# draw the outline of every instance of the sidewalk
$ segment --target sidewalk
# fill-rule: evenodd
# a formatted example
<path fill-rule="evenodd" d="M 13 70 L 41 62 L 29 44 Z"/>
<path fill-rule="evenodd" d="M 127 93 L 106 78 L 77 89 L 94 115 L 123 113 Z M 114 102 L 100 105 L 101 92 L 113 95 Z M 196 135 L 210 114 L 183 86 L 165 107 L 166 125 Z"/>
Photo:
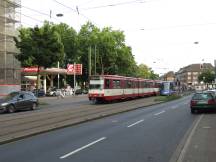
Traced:
<path fill-rule="evenodd" d="M 182 149 L 183 153 L 182 157 L 177 161 L 180 162 L 215 162 L 216 160 L 216 113 L 207 113 L 203 114 L 200 114 L 199 118 L 196 125 L 195 126 L 194 130 L 192 130 L 188 140 L 186 141 L 185 145 L 189 145 L 185 148 Z"/>

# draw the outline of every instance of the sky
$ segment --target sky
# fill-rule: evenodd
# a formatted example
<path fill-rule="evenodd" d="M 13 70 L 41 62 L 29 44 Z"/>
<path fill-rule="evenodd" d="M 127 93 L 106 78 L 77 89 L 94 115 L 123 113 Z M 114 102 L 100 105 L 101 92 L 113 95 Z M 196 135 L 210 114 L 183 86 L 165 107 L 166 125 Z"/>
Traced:
<path fill-rule="evenodd" d="M 132 47 L 132 52 L 138 65 L 142 63 L 150 67 L 157 73 L 161 75 L 169 71 L 177 71 L 181 68 L 190 64 L 197 63 L 202 63 L 206 62 L 214 64 L 214 59 L 216 59 L 216 12 L 215 8 L 216 4 L 216 0 L 131 0 L 21 0 L 22 4 L 21 13 L 21 24 L 25 27 L 32 27 L 36 25 L 42 25 L 44 20 L 48 20 L 57 23 L 64 22 L 71 26 L 77 31 L 79 31 L 80 27 L 88 21 L 90 21 L 98 27 L 101 28 L 109 26 L 116 30 L 124 31 L 126 42 L 127 45 Z M 56 17 L 60 13 L 64 15 L 61 17 Z"/>

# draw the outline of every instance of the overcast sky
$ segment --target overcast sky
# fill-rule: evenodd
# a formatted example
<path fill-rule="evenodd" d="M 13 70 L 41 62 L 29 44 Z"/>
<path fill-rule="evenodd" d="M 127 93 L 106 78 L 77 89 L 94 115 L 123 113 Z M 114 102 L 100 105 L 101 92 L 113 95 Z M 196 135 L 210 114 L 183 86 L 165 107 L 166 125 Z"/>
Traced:
<path fill-rule="evenodd" d="M 131 0 L 21 0 L 22 4 L 22 14 L 21 21 L 23 26 L 28 26 L 41 25 L 44 20 L 50 20 L 56 23 L 63 22 L 68 24 L 78 31 L 81 25 L 89 21 L 101 28 L 106 26 L 110 26 L 114 29 L 118 29 L 124 31 L 126 38 L 126 44 L 132 47 L 132 51 L 136 61 L 138 64 L 143 63 L 153 68 L 154 72 L 161 74 L 171 70 L 176 71 L 180 68 L 189 64 L 198 63 L 207 62 L 213 63 L 216 58 L 216 1 L 214 0 Z M 55 17 L 59 13 L 63 13 L 64 17 Z M 37 13 L 27 8 L 29 8 L 39 11 Z M 49 16 L 52 10 L 51 19 Z M 194 42 L 198 42 L 198 44 L 194 44 Z M 79 15 L 77 9 L 78 7 Z"/>

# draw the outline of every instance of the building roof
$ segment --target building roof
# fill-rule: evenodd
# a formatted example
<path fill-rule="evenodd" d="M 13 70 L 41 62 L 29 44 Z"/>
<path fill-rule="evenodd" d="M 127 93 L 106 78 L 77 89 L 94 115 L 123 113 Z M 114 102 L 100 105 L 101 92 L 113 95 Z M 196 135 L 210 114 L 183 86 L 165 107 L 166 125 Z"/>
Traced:
<path fill-rule="evenodd" d="M 177 73 L 192 72 L 200 72 L 204 69 L 209 69 L 213 70 L 214 68 L 211 63 L 204 63 L 202 64 L 192 64 L 185 67 L 181 68 L 180 69 Z"/>

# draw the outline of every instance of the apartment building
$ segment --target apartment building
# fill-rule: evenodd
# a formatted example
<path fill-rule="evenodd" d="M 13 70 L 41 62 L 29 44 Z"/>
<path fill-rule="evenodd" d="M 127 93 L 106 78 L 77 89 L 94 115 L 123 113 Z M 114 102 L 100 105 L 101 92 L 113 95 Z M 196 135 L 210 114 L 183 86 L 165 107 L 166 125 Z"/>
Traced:
<path fill-rule="evenodd" d="M 164 75 L 160 77 L 161 80 L 168 81 L 175 81 L 175 73 L 172 71 L 170 71 L 164 74 Z"/>
<path fill-rule="evenodd" d="M 7 94 L 12 91 L 19 90 L 20 90 L 20 65 L 19 61 L 15 58 L 15 55 L 19 52 L 17 48 L 15 47 L 15 43 L 13 38 L 17 36 L 18 34 L 17 29 L 20 25 L 21 6 L 21 0 L 0 0 L 0 96 L 6 95 Z"/>
<path fill-rule="evenodd" d="M 214 70 L 214 68 L 211 63 L 205 63 L 201 64 L 192 64 L 182 68 L 177 72 L 176 71 L 175 77 L 176 75 L 176 80 L 180 81 L 180 83 L 185 85 L 188 86 L 194 86 L 199 85 L 198 77 L 201 72 L 206 69 Z"/>

